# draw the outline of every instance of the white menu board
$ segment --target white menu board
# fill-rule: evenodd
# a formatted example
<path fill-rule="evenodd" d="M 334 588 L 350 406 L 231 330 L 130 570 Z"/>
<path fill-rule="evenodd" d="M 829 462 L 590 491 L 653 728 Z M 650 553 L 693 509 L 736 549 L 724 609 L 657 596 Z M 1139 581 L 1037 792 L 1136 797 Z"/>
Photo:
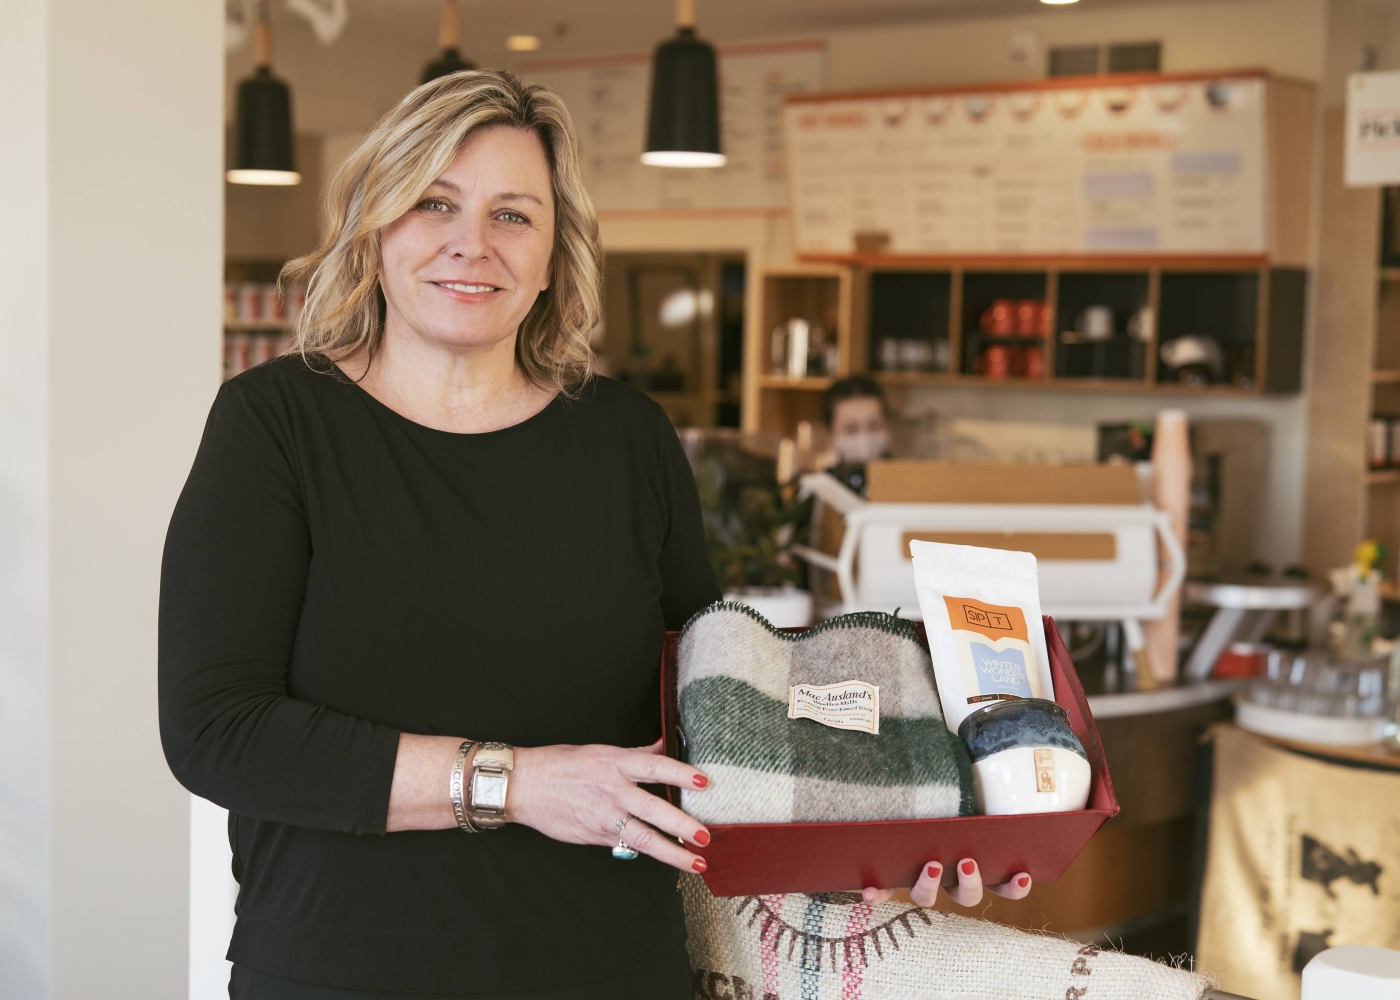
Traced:
<path fill-rule="evenodd" d="M 800 254 L 852 253 L 857 233 L 888 234 L 887 253 L 1104 253 L 1168 253 L 1259 254 L 1266 251 L 1266 85 L 1259 75 L 1075 88 L 1009 89 L 980 92 L 794 100 L 785 104 L 784 117 L 796 244 Z"/>
<path fill-rule="evenodd" d="M 722 144 L 729 163 L 717 169 L 685 169 L 645 166 L 640 161 L 647 126 L 651 56 L 647 55 L 530 64 L 520 67 L 521 77 L 556 91 L 568 107 L 579 135 L 588 189 L 599 212 L 646 212 L 660 210 L 710 209 L 780 211 L 787 206 L 781 125 L 784 98 L 793 94 L 819 92 L 825 85 L 825 47 L 819 42 L 745 46 L 718 49 L 721 92 Z"/>

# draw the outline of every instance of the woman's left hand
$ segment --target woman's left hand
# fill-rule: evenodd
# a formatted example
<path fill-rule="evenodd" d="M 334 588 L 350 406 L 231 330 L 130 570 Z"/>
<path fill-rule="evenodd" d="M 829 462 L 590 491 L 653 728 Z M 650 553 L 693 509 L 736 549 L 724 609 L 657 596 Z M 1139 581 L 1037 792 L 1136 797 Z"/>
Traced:
<path fill-rule="evenodd" d="M 976 861 L 962 858 L 957 867 L 958 884 L 948 890 L 949 897 L 958 905 L 968 907 L 978 904 L 982 899 L 984 887 Z M 910 888 L 911 899 L 918 906 L 931 907 L 935 904 L 943 872 L 941 863 L 933 861 L 925 865 L 915 885 Z M 1024 899 L 1030 892 L 1032 881 L 1028 873 L 1022 872 L 1015 875 L 1006 884 L 984 886 L 993 893 L 1012 900 Z M 887 901 L 897 890 L 868 887 L 863 890 L 864 901 L 871 904 Z"/>

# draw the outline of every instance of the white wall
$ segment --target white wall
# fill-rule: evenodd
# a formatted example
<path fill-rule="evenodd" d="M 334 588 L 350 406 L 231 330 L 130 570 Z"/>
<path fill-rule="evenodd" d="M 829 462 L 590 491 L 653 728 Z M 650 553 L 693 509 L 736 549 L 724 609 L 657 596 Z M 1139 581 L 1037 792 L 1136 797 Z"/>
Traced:
<path fill-rule="evenodd" d="M 1044 47 L 1093 42 L 1128 42 L 1161 39 L 1165 72 L 1257 67 L 1308 80 L 1322 79 L 1326 0 L 1205 0 L 1201 2 L 1120 5 L 1104 11 L 1088 3 L 1054 9 L 1027 3 L 1028 15 L 847 31 L 828 35 L 831 87 L 838 90 L 964 83 L 1043 75 L 1043 63 L 1021 68 L 1011 61 L 1009 40 L 1013 34 L 1030 32 Z"/>
<path fill-rule="evenodd" d="M 41 0 L 11 0 L 0 29 L 0 124 L 7 152 L 0 156 L 0 214 L 5 238 L 0 239 L 0 425 L 0 978 L 7 996 L 22 1000 L 46 996 L 49 960 L 48 685 L 47 571 L 48 503 L 46 336 L 48 299 L 47 262 L 47 4 Z"/>
<path fill-rule="evenodd" d="M 188 797 L 171 778 L 160 750 L 156 719 L 156 611 L 160 553 L 169 512 L 186 474 L 218 379 L 220 358 L 223 62 L 222 5 L 173 0 L 9 0 L 0 29 L 0 106 L 6 144 L 0 175 L 6 233 L 0 262 L 5 324 L 0 330 L 0 687 L 0 989 L 6 999 L 175 998 L 185 994 Z"/>

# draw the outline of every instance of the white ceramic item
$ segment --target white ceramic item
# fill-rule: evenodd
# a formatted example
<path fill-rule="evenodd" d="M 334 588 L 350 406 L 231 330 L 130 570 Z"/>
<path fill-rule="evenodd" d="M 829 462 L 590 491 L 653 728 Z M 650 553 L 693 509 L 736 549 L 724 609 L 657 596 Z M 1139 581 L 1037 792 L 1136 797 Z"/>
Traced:
<path fill-rule="evenodd" d="M 1374 946 L 1341 946 L 1322 951 L 1310 960 L 1302 971 L 1301 1000 L 1400 1000 L 1400 951 Z"/>
<path fill-rule="evenodd" d="M 1111 307 L 1104 305 L 1090 305 L 1080 313 L 1077 322 L 1078 331 L 1086 340 L 1099 341 L 1111 339 L 1114 334 L 1114 315 Z"/>
<path fill-rule="evenodd" d="M 980 815 L 1001 815 L 1058 812 L 1083 809 L 1088 799 L 1091 778 L 1090 765 L 1084 758 L 1070 750 L 1059 747 L 1018 746 L 997 752 L 973 763 L 974 792 L 976 813 Z M 1054 778 L 1052 791 L 1038 791 L 1037 753 L 1051 755 Z"/>
<path fill-rule="evenodd" d="M 1377 743 L 1385 738 L 1387 722 L 1384 718 L 1366 717 L 1324 716 L 1305 713 L 1254 703 L 1241 696 L 1236 697 L 1236 722 L 1241 728 L 1267 736 L 1310 743 L 1344 746 L 1365 746 Z"/>

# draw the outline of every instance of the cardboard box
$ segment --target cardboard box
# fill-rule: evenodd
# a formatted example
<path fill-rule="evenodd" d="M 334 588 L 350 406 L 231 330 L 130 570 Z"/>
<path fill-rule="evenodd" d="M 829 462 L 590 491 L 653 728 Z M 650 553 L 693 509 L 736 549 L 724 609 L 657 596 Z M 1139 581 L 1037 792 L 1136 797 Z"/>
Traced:
<path fill-rule="evenodd" d="M 972 816 L 941 819 L 844 823 L 710 824 L 711 844 L 697 851 L 709 864 L 703 878 L 716 897 L 852 890 L 870 886 L 889 888 L 913 886 L 926 862 L 937 860 L 944 864 L 944 885 L 956 885 L 955 863 L 967 856 L 977 861 L 985 884 L 1003 883 L 1024 870 L 1037 882 L 1057 880 L 1100 827 L 1119 810 L 1098 734 L 1074 666 L 1051 618 L 1044 618 L 1056 701 L 1066 709 L 1071 727 L 1084 745 L 1091 767 L 1092 781 L 1087 809 L 1073 812 L 1009 816 Z M 676 667 L 679 632 L 666 633 L 661 666 L 662 724 L 667 755 L 678 757 Z M 679 805 L 679 789 L 666 789 L 672 802 Z M 920 623 L 920 639 L 927 641 Z"/>

